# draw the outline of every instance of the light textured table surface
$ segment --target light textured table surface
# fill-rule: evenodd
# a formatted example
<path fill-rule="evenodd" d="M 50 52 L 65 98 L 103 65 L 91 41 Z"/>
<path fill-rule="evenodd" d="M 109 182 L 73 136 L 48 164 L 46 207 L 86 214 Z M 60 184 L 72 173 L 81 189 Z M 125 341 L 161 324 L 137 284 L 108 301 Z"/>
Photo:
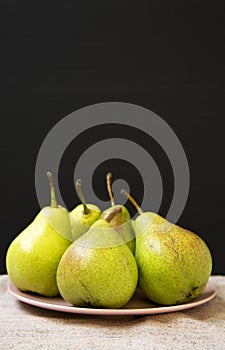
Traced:
<path fill-rule="evenodd" d="M 168 349 L 225 349 L 225 276 L 212 276 L 211 280 L 216 286 L 217 294 L 214 299 L 203 305 L 187 310 L 172 313 L 144 316 L 111 317 L 105 316 L 85 316 L 52 311 L 28 305 L 16 300 L 7 290 L 9 280 L 7 275 L 1 275 L 0 280 L 0 350 L 16 349 L 27 350 L 42 349 L 46 350 L 51 349 L 99 349 Z"/>

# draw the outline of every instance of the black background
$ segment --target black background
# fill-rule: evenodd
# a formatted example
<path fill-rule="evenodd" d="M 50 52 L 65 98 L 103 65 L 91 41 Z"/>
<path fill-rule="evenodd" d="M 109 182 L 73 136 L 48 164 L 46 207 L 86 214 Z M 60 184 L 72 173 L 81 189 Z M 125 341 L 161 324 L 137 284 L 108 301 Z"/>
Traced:
<path fill-rule="evenodd" d="M 0 272 L 5 273 L 5 253 L 10 242 L 23 228 L 27 226 L 40 209 L 35 193 L 34 174 L 37 155 L 43 140 L 54 125 L 68 114 L 82 107 L 99 102 L 118 101 L 136 104 L 149 109 L 164 119 L 177 134 L 185 150 L 189 163 L 191 178 L 190 194 L 184 211 L 178 223 L 193 230 L 203 237 L 212 251 L 214 262 L 213 273 L 225 275 L 224 251 L 225 245 L 224 222 L 225 125 L 224 52 L 224 9 L 220 2 L 200 2 L 123 0 L 119 1 L 84 1 L 42 2 L 7 0 L 0 3 L 0 59 L 1 63 L 0 90 L 1 135 L 0 140 L 1 163 Z M 116 160 L 99 166 L 93 177 L 96 193 L 106 199 L 104 176 L 106 169 L 113 170 L 115 177 L 122 177 L 131 182 L 132 193 L 141 201 L 143 191 L 141 178 L 130 165 Z M 64 198 L 70 208 L 74 205 L 73 171 L 76 157 L 70 158 L 90 146 L 90 134 L 71 144 L 62 160 L 59 177 Z M 166 186 L 161 212 L 165 214 L 171 198 L 171 169 L 162 151 L 156 148 L 151 139 L 139 136 L 145 147 L 156 159 Z M 138 137 L 138 133 L 116 127 L 96 131 L 95 135 L 112 137 L 116 134 L 122 137 Z M 140 189 L 133 187 L 132 172 L 139 180 Z"/>

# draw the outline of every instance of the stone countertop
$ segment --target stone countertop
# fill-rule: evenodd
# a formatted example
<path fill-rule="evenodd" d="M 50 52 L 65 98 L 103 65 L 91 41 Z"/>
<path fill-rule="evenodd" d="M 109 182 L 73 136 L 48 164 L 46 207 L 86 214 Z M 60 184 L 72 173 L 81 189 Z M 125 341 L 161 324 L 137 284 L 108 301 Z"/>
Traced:
<path fill-rule="evenodd" d="M 211 276 L 210 280 L 215 284 L 217 293 L 215 298 L 203 305 L 177 312 L 142 316 L 87 316 L 60 312 L 43 309 L 20 302 L 10 295 L 7 289 L 9 279 L 7 275 L 0 275 L 0 350 L 7 350 L 11 349 L 32 350 L 82 349 L 157 349 L 207 349 L 214 350 L 225 349 L 225 276 Z"/>

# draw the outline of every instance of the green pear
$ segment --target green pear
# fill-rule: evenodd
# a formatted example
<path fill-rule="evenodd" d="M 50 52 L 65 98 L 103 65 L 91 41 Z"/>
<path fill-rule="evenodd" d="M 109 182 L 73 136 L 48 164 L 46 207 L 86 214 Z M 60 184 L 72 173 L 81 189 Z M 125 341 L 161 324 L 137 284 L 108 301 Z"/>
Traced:
<path fill-rule="evenodd" d="M 57 283 L 61 296 L 68 302 L 76 306 L 85 307 L 89 306 L 107 308 L 119 308 L 125 305 L 132 297 L 136 289 L 138 278 L 138 272 L 135 258 L 127 246 L 123 241 L 115 229 L 111 226 L 109 222 L 113 217 L 118 212 L 119 208 L 112 211 L 105 219 L 100 219 L 95 222 L 85 234 L 72 243 L 72 244 L 65 252 L 60 261 L 57 272 Z"/>
<path fill-rule="evenodd" d="M 7 251 L 6 260 L 7 271 L 11 280 L 16 287 L 23 291 L 29 291 L 50 297 L 55 296 L 59 293 L 56 280 L 56 273 L 59 261 L 65 251 L 71 243 L 69 239 L 71 235 L 70 218 L 66 209 L 57 205 L 52 174 L 48 171 L 51 191 L 51 206 L 44 207 L 38 214 L 30 225 L 15 238 L 10 245 Z"/>
<path fill-rule="evenodd" d="M 138 267 L 139 279 L 138 283 L 143 293 L 152 301 L 159 304 L 168 305 L 172 305 L 184 303 L 196 298 L 204 291 L 212 270 L 212 258 L 210 250 L 203 239 L 195 233 L 171 223 L 159 215 L 149 212 L 143 213 L 137 205 L 135 206 L 139 211 L 139 215 L 134 222 L 134 228 L 136 235 L 136 249 L 135 256 Z"/>
<path fill-rule="evenodd" d="M 91 225 L 100 217 L 101 211 L 96 205 L 92 204 L 87 204 L 84 196 L 82 190 L 81 185 L 82 183 L 80 178 L 76 182 L 76 190 L 79 197 L 82 203 L 82 204 L 77 205 L 70 213 L 71 223 L 72 237 L 72 241 L 74 241 L 88 231 Z"/>
<path fill-rule="evenodd" d="M 122 207 L 122 211 L 116 215 L 115 216 L 110 222 L 110 223 L 115 229 L 127 245 L 133 254 L 135 253 L 135 235 L 133 230 L 131 218 L 129 212 L 125 206 L 117 205 L 115 205 L 114 194 L 113 196 L 112 188 L 112 184 L 111 182 L 112 178 L 112 174 L 108 172 L 107 177 L 107 188 L 108 192 L 111 202 L 111 207 L 110 207 L 103 211 L 101 218 L 105 218 L 112 210 L 118 207 Z"/>

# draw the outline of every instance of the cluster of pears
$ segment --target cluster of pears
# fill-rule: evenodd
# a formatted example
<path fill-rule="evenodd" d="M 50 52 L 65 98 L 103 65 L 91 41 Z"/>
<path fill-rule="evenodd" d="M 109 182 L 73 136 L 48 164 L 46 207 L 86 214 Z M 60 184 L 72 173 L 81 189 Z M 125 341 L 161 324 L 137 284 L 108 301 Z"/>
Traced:
<path fill-rule="evenodd" d="M 139 214 L 135 220 L 131 219 L 129 212 L 125 206 L 115 204 L 112 188 L 112 173 L 107 174 L 107 187 L 111 203 L 111 207 L 102 212 L 95 204 L 87 204 L 82 191 L 81 180 L 76 181 L 76 191 L 82 203 L 69 212 L 61 206 L 57 204 L 52 174 L 48 171 L 51 197 L 51 205 L 43 208 L 30 225 L 12 241 L 7 251 L 6 260 L 7 271 L 12 282 L 19 290 L 32 292 L 51 297 L 61 295 L 64 300 L 73 305 L 83 307 L 87 306 L 109 308 L 121 308 L 132 298 L 138 285 L 144 295 L 153 302 L 164 305 L 171 305 L 183 303 L 194 299 L 204 291 L 212 270 L 212 257 L 209 249 L 203 239 L 191 232 L 169 222 L 159 215 L 151 212 L 143 212 L 134 199 L 124 190 L 120 192 L 133 203 Z"/>

